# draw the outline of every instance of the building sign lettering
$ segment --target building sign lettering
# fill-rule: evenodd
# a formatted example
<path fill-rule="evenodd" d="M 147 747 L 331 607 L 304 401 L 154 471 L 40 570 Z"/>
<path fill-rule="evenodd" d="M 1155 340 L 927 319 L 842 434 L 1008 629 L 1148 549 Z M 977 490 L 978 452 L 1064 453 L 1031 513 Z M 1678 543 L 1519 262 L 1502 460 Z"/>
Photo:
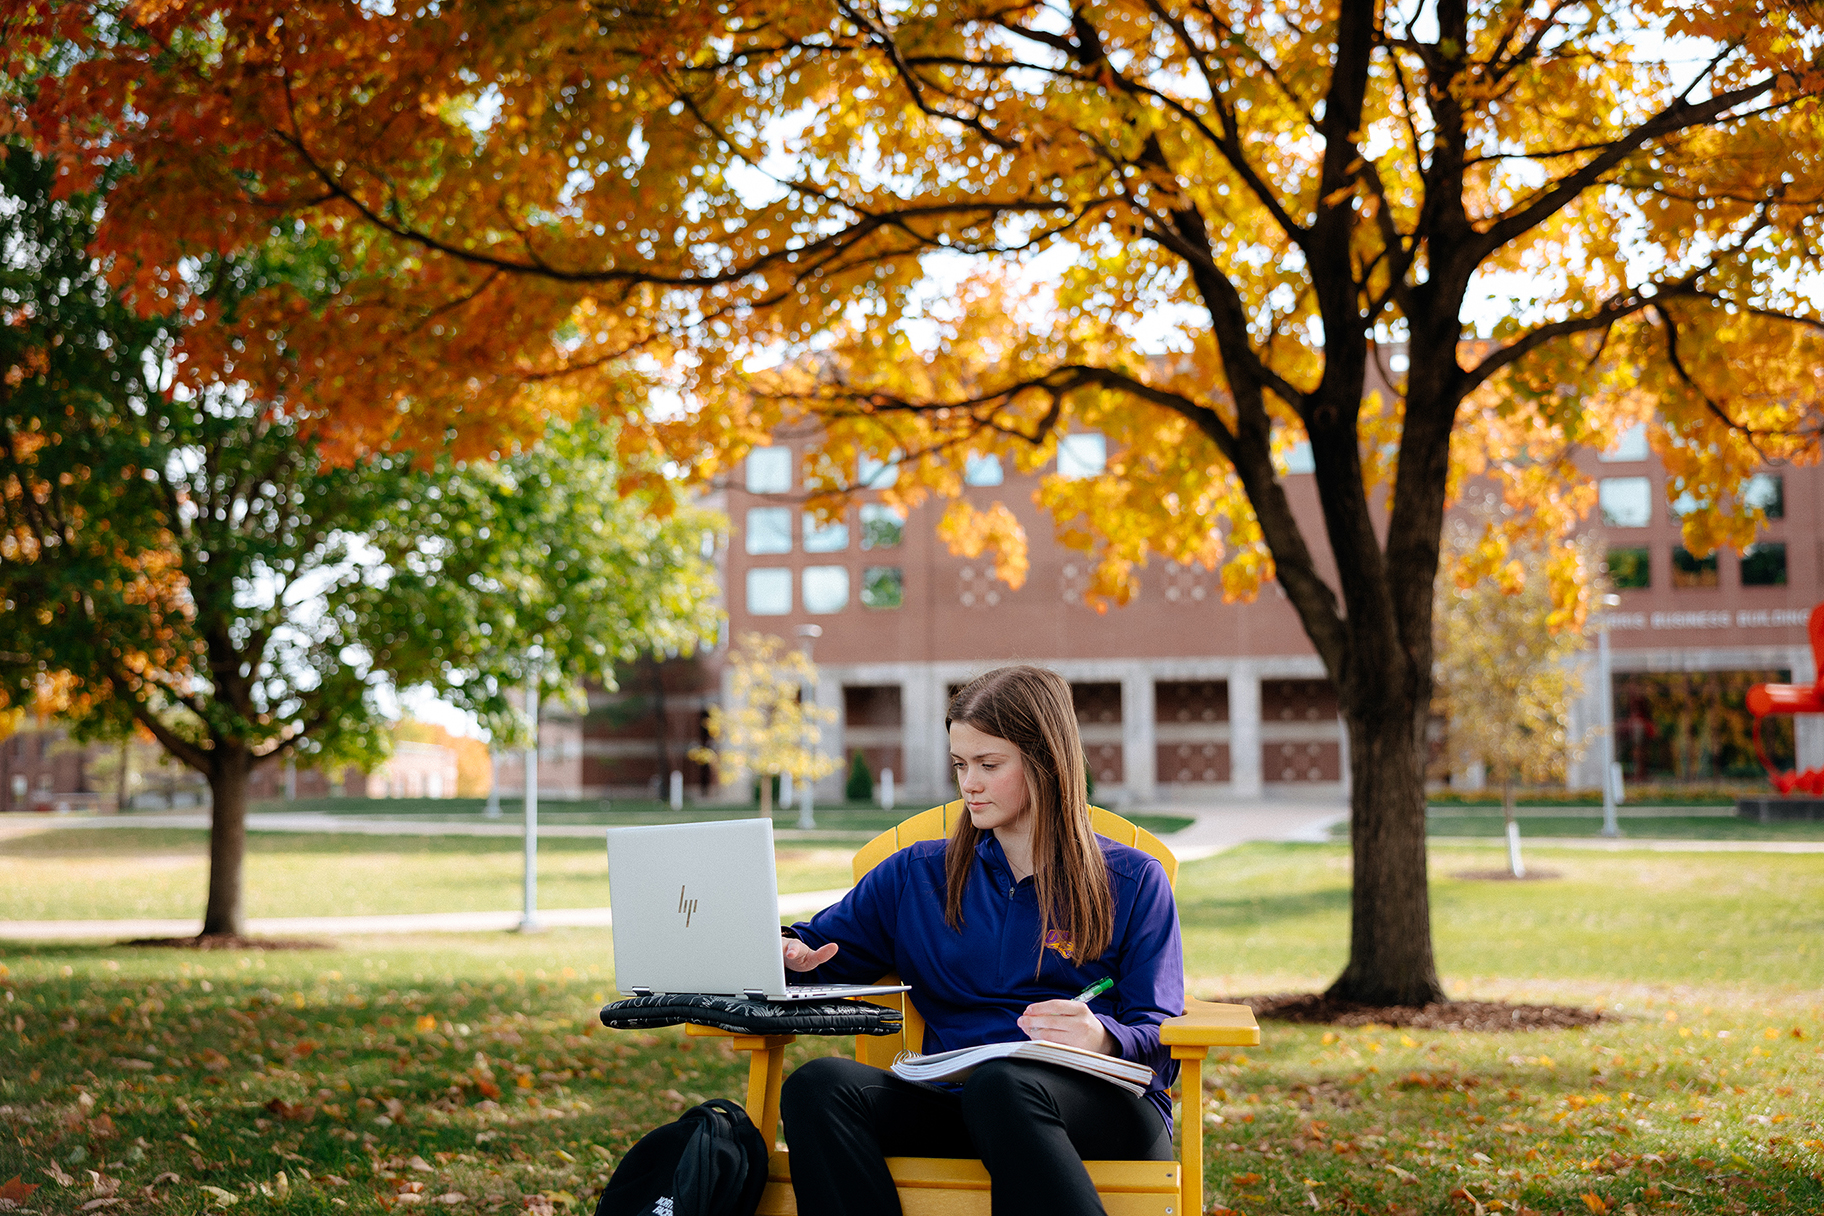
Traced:
<path fill-rule="evenodd" d="M 1808 609 L 1773 609 L 1707 610 L 1636 612 L 1610 613 L 1606 619 L 1610 630 L 1657 630 L 1806 627 L 1808 617 Z"/>

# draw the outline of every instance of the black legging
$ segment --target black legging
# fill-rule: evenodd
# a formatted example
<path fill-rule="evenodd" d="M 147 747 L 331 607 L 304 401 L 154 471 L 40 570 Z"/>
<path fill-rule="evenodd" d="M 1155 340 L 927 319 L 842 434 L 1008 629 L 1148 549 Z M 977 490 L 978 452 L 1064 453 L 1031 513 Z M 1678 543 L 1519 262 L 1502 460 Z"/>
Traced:
<path fill-rule="evenodd" d="M 1105 1212 L 1082 1163 L 1086 1159 L 1169 1160 L 1173 1155 L 1170 1133 L 1151 1102 L 1074 1070 L 1002 1059 L 983 1065 L 966 1080 L 961 1094 L 907 1081 L 889 1072 L 838 1056 L 807 1061 L 785 1080 L 782 1110 L 796 1204 L 802 1216 L 889 1216 L 901 1210 L 884 1158 L 891 1156 L 981 1158 L 990 1174 L 993 1216 L 1072 1216 Z"/>

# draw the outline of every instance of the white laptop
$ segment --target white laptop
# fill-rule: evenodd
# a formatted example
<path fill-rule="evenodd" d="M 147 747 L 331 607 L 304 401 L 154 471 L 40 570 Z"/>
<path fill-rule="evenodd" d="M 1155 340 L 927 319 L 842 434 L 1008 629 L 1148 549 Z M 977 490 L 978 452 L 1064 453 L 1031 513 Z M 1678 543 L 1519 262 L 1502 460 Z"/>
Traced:
<path fill-rule="evenodd" d="M 782 955 L 773 834 L 771 818 L 748 818 L 716 822 L 606 829 L 616 984 L 622 992 L 723 994 L 773 1001 L 800 1001 L 905 991 L 905 985 L 788 985 Z"/>

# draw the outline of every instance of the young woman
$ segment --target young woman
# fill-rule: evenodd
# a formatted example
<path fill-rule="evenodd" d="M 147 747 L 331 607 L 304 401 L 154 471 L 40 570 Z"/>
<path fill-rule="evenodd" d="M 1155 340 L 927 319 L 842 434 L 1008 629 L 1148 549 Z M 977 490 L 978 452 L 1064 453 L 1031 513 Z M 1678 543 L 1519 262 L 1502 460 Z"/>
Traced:
<path fill-rule="evenodd" d="M 992 1176 L 992 1210 L 996 1215 L 1102 1213 L 1083 1159 L 1171 1159 L 1169 1084 L 1177 1069 L 1158 1037 L 1161 1022 L 1184 1011 L 1180 934 L 1169 882 L 1155 858 L 1092 833 L 1086 797 L 1084 760 L 1068 685 L 1050 670 L 1015 665 L 990 672 L 956 693 L 947 716 L 952 763 L 967 810 L 947 840 L 917 843 L 885 859 L 840 903 L 786 932 L 786 965 L 818 982 L 868 982 L 897 971 L 926 1022 L 925 1053 L 1027 1038 L 1060 1042 L 1149 1064 L 1155 1076 L 1145 1098 L 1071 1069 L 1002 1059 L 979 1068 L 961 1086 L 926 1086 L 842 1057 L 817 1058 L 796 1069 L 786 1080 L 781 1107 L 798 1210 L 808 1216 L 897 1213 L 900 1205 L 884 1160 L 888 1156 L 980 1157 Z M 1087 1003 L 1070 999 L 1105 977 L 1115 986 Z"/>

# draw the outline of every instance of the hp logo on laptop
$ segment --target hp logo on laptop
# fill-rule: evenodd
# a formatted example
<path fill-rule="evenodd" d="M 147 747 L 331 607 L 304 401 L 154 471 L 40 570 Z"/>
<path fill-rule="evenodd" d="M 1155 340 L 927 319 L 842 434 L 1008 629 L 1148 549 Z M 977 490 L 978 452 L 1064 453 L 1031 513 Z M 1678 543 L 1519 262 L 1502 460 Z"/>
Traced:
<path fill-rule="evenodd" d="M 678 912 L 686 917 L 685 928 L 689 927 L 691 919 L 698 907 L 698 901 L 694 899 L 687 899 L 685 893 L 686 887 L 681 884 Z"/>

